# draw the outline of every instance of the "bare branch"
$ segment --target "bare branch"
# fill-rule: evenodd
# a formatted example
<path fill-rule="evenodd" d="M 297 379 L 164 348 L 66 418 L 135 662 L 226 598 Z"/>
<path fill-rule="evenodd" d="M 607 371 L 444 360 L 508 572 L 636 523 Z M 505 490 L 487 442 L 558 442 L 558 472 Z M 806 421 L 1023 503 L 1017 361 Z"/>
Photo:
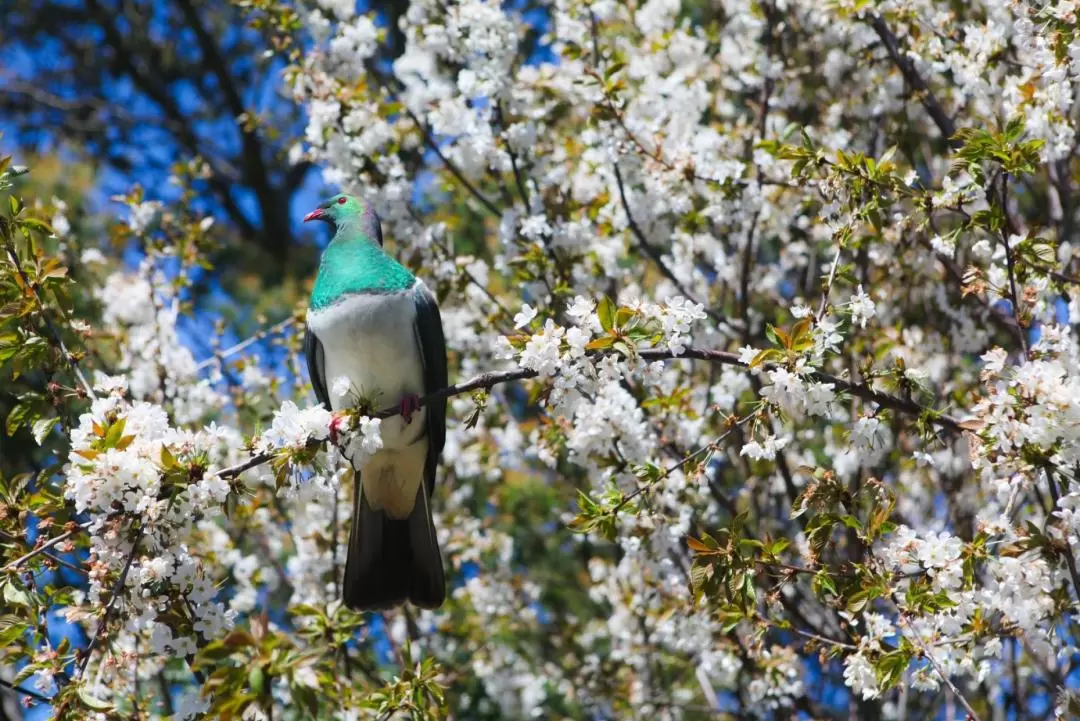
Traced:
<path fill-rule="evenodd" d="M 33 553 L 42 555 L 49 560 L 72 571 L 85 575 L 88 573 L 86 570 L 67 561 L 46 550 L 34 549 Z M 0 537 L 14 543 L 25 543 L 16 536 L 0 531 Z"/>
<path fill-rule="evenodd" d="M 210 358 L 205 359 L 198 364 L 196 371 L 202 371 L 229 357 L 239 353 L 253 344 L 269 336 L 282 332 L 297 322 L 295 317 L 291 316 L 270 326 L 264 328 L 242 341 L 222 351 L 215 352 Z"/>
<path fill-rule="evenodd" d="M 3 679 L 0 679 L 0 687 L 6 688 L 12 691 L 26 696 L 42 703 L 51 703 L 52 699 L 32 690 L 19 686 L 13 684 Z"/>
<path fill-rule="evenodd" d="M 37 547 L 31 551 L 16 559 L 0 569 L 0 573 L 5 573 L 16 570 L 25 563 L 37 556 L 47 551 L 58 544 L 84 531 L 91 524 L 87 523 L 83 523 L 48 541 Z"/>

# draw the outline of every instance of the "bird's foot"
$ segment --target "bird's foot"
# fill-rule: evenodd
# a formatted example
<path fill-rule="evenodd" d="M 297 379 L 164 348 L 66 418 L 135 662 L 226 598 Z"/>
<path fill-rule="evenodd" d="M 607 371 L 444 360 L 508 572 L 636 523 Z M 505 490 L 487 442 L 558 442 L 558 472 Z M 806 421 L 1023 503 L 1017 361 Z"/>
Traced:
<path fill-rule="evenodd" d="M 329 428 L 329 437 L 332 444 L 337 446 L 341 431 L 341 427 L 346 424 L 347 420 L 346 416 L 334 415 L 331 420 Z"/>
<path fill-rule="evenodd" d="M 413 394 L 406 394 L 400 399 L 399 410 L 401 416 L 407 425 L 411 423 L 412 414 L 421 408 L 420 396 Z"/>

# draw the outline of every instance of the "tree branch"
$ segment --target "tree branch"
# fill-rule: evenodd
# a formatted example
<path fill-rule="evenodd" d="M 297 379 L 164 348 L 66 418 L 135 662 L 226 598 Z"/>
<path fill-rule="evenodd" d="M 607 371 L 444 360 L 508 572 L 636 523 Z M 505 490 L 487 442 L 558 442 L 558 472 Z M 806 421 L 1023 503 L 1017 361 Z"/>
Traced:
<path fill-rule="evenodd" d="M 899 50 L 898 39 L 885 22 L 881 15 L 874 14 L 871 25 L 884 44 L 890 57 L 902 74 L 905 80 L 919 95 L 920 101 L 946 140 L 953 149 L 958 148 L 962 143 L 954 138 L 956 131 L 955 125 L 936 98 L 909 58 Z"/>
<path fill-rule="evenodd" d="M 51 703 L 52 699 L 32 690 L 19 686 L 13 684 L 3 679 L 0 679 L 0 687 L 6 688 L 16 693 L 22 694 L 37 701 L 44 703 Z"/>
<path fill-rule="evenodd" d="M 613 167 L 622 206 L 627 218 L 628 227 L 637 241 L 639 246 L 649 257 L 661 272 L 676 288 L 685 298 L 703 307 L 704 311 L 714 322 L 725 326 L 729 323 L 718 313 L 710 308 L 707 304 L 700 302 L 690 290 L 686 288 L 664 261 L 661 252 L 649 242 L 644 233 L 634 218 L 626 194 L 623 179 L 617 162 L 614 162 Z"/>
<path fill-rule="evenodd" d="M 131 77 L 135 85 L 159 107 L 167 118 L 167 123 L 179 142 L 191 153 L 203 157 L 211 171 L 208 183 L 226 210 L 245 236 L 252 237 L 256 234 L 255 228 L 232 198 L 232 183 L 237 182 L 236 173 L 225 172 L 220 166 L 220 159 L 216 161 L 201 151 L 201 143 L 191 126 L 190 119 L 185 116 L 176 102 L 169 94 L 165 79 L 147 76 L 135 62 L 132 52 L 108 11 L 100 5 L 99 0 L 88 0 L 87 5 L 101 27 L 107 43 L 112 47 L 118 63 Z M 287 228 L 274 231 L 288 232 Z M 147 67 L 160 66 L 156 64 Z"/>
<path fill-rule="evenodd" d="M 60 543 L 84 531 L 91 524 L 87 523 L 83 523 L 42 544 L 31 551 L 16 559 L 0 569 L 0 573 L 5 573 L 16 570 L 26 562 L 43 553 Z"/>
<path fill-rule="evenodd" d="M 270 174 L 263 157 L 263 148 L 253 123 L 245 117 L 246 109 L 226 62 L 213 36 L 207 31 L 197 10 L 190 0 L 178 0 L 180 7 L 198 42 L 203 59 L 216 79 L 241 138 L 243 171 L 244 178 L 258 199 L 263 229 L 281 235 L 280 245 L 287 245 L 290 236 L 287 217 L 288 205 L 282 202 L 270 181 Z"/>
<path fill-rule="evenodd" d="M 86 570 L 67 561 L 45 550 L 33 549 L 34 555 L 43 554 L 45 558 L 61 566 L 70 570 L 85 575 L 89 574 Z M 10 542 L 15 543 L 25 544 L 25 542 L 13 535 L 0 530 L 0 537 Z"/>
<path fill-rule="evenodd" d="M 141 525 L 120 575 L 112 588 L 110 598 L 104 610 L 104 614 L 98 624 L 94 634 L 85 648 L 75 675 L 76 678 L 81 678 L 96 647 L 104 637 L 106 628 L 126 581 L 142 540 L 146 531 L 146 525 Z"/>
<path fill-rule="evenodd" d="M 295 317 L 291 316 L 275 324 L 264 328 L 242 341 L 222 351 L 214 352 L 210 358 L 205 359 L 198 364 L 196 371 L 202 371 L 225 359 L 242 351 L 251 345 L 269 336 L 285 330 L 296 322 Z"/>
<path fill-rule="evenodd" d="M 403 102 L 401 106 L 410 119 L 414 122 L 420 131 L 425 144 L 433 151 L 442 163 L 451 173 L 481 204 L 488 212 L 497 217 L 501 217 L 502 213 L 497 206 L 482 193 L 466 178 L 461 170 L 450 160 L 446 157 L 436 140 L 429 126 L 422 120 Z M 366 67 L 367 71 L 376 78 L 381 86 L 389 92 L 392 86 L 401 91 L 400 83 L 391 76 L 387 76 L 378 70 L 370 61 Z"/>

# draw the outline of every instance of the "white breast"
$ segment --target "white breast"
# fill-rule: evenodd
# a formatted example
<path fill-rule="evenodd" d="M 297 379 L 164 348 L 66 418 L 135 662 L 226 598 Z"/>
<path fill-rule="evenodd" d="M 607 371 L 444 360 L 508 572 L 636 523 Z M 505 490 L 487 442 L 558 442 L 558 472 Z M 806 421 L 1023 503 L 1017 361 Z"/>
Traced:
<path fill-rule="evenodd" d="M 373 400 L 378 409 L 396 406 L 404 394 L 424 395 L 423 366 L 414 328 L 415 304 L 412 289 L 400 293 L 351 295 L 325 309 L 309 312 L 307 320 L 309 326 L 323 346 L 325 379 L 334 411 L 348 404 L 348 399 L 335 397 L 331 388 L 336 378 L 346 376 L 362 397 Z M 423 432 L 423 417 L 417 413 L 408 427 L 399 416 L 384 419 L 381 427 L 384 447 L 388 449 L 403 448 Z"/>

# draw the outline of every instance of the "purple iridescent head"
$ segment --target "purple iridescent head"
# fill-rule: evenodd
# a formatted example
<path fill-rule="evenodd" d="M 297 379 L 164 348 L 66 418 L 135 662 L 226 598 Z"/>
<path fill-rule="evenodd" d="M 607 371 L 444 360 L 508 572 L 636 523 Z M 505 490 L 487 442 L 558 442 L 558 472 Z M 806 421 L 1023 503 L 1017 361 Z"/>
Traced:
<path fill-rule="evenodd" d="M 381 247 L 383 242 L 379 218 L 372 207 L 359 198 L 346 194 L 338 194 L 320 205 L 303 218 L 303 222 L 318 220 L 328 222 L 339 231 L 347 227 L 351 226 L 368 238 L 374 241 Z"/>

